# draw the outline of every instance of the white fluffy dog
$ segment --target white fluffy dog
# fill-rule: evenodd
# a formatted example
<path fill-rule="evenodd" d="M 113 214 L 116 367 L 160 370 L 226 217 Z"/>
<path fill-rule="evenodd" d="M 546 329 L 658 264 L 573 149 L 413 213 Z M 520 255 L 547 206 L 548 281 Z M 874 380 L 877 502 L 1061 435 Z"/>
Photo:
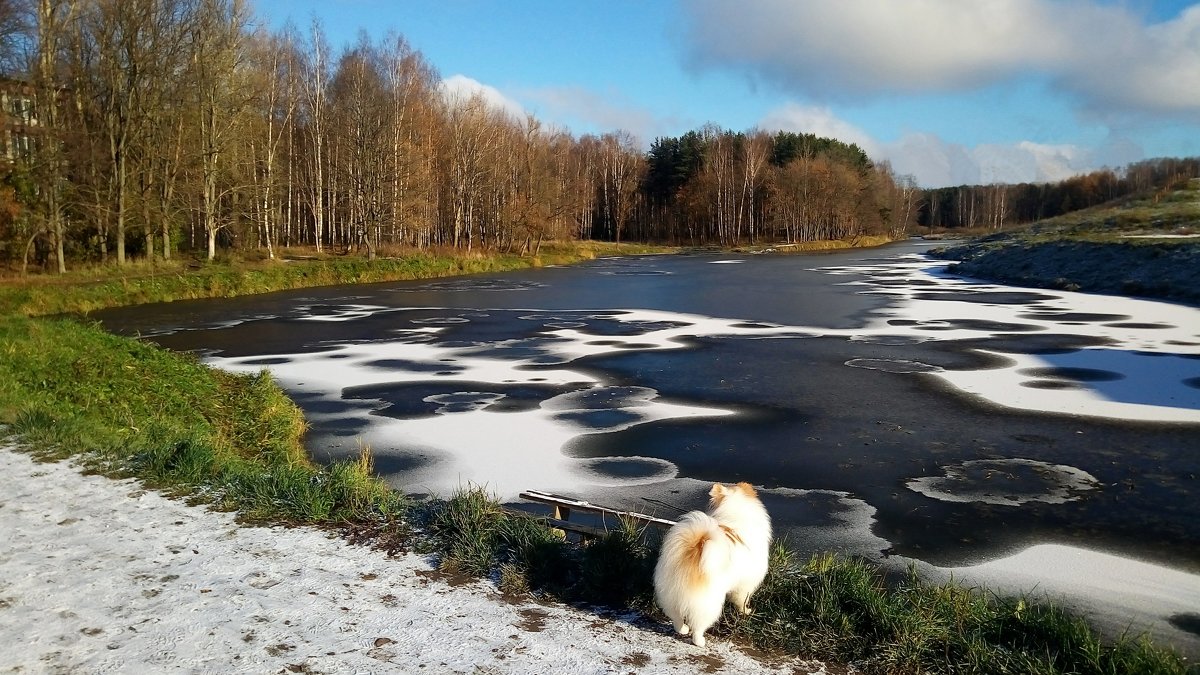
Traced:
<path fill-rule="evenodd" d="M 692 634 L 694 645 L 705 646 L 704 632 L 720 618 L 726 595 L 742 613 L 750 614 L 749 597 L 761 584 L 767 572 L 771 527 L 769 515 L 750 484 L 742 482 L 730 488 L 717 482 L 712 488 L 709 512 L 691 511 L 666 533 L 654 574 L 655 597 L 658 604 L 681 635 Z"/>

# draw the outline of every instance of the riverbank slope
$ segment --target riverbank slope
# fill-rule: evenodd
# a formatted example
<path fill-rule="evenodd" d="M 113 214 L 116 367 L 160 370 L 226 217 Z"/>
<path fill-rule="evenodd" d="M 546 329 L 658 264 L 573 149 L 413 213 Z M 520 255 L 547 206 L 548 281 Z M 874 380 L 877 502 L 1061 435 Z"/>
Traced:
<path fill-rule="evenodd" d="M 1023 228 L 994 234 L 930 251 L 934 257 L 960 261 L 947 268 L 951 273 L 1017 285 L 1106 294 L 1146 297 L 1200 305 L 1200 179 L 1195 179 L 1179 188 L 1044 220 Z"/>

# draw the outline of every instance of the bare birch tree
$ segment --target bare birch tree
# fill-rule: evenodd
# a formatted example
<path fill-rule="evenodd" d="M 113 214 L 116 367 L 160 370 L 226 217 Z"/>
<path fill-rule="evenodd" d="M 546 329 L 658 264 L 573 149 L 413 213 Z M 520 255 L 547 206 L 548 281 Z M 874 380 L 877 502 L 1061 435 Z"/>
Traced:
<path fill-rule="evenodd" d="M 201 213 L 207 246 L 207 259 L 215 259 L 217 234 L 226 225 L 220 215 L 220 199 L 223 191 L 219 178 L 232 145 L 237 138 L 237 129 L 242 113 L 248 109 L 254 96 L 246 71 L 247 9 L 241 0 L 199 0 L 199 10 L 191 28 L 191 78 L 197 112 L 201 193 Z"/>

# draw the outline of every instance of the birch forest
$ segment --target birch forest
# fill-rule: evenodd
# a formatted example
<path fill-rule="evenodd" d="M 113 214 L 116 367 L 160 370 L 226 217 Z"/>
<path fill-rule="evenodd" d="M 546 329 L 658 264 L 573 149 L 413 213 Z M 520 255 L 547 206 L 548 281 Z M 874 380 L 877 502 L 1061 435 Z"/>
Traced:
<path fill-rule="evenodd" d="M 728 131 L 711 125 L 684 134 L 645 142 L 622 130 L 580 137 L 529 116 L 515 117 L 482 96 L 452 95 L 434 66 L 398 32 L 375 39 L 363 32 L 353 44 L 332 44 L 318 23 L 266 30 L 243 0 L 0 0 L 0 83 L 4 116 L 4 152 L 0 162 L 0 266 L 64 272 L 70 265 L 245 256 L 272 258 L 296 249 L 372 257 L 432 248 L 533 253 L 546 241 L 593 239 L 704 246 L 731 246 L 902 234 L 921 224 L 942 224 L 954 205 L 849 144 L 808 134 Z M 1009 211 L 993 202 L 969 222 L 1001 222 Z"/>

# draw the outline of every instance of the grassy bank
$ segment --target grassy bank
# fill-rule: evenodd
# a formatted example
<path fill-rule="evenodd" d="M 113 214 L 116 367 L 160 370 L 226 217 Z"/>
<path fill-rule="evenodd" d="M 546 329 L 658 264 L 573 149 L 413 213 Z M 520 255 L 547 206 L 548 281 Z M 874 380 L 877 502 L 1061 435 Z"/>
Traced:
<path fill-rule="evenodd" d="M 86 268 L 60 276 L 13 277 L 0 281 L 0 315 L 42 316 L 69 312 L 83 313 L 104 308 L 178 300 L 238 296 L 309 287 L 419 279 L 506 271 L 558 264 L 568 264 L 604 256 L 668 252 L 675 249 L 637 244 L 615 244 L 603 242 L 573 242 L 544 244 L 537 256 L 494 253 L 471 253 L 447 251 L 410 251 L 369 261 L 359 256 L 313 255 L 311 251 L 274 260 L 224 260 L 210 263 L 175 261 Z"/>
<path fill-rule="evenodd" d="M 953 273 L 1018 285 L 1076 291 L 1137 296 L 1200 304 L 1200 239 L 1192 236 L 1200 233 L 1200 179 L 1175 190 L 1079 211 L 1009 231 L 994 233 L 931 252 L 938 257 L 960 261 L 949 269 Z"/>
<path fill-rule="evenodd" d="M 71 456 L 93 470 L 110 475 L 137 477 L 151 486 L 262 522 L 308 524 L 339 529 L 356 541 L 367 541 L 389 550 L 411 547 L 438 555 L 448 572 L 497 577 L 508 592 L 534 591 L 562 600 L 635 608 L 656 617 L 649 583 L 658 545 L 653 535 L 628 526 L 586 546 L 571 545 L 539 521 L 505 511 L 481 490 L 469 490 L 445 500 L 414 504 L 372 475 L 369 450 L 356 460 L 325 467 L 314 466 L 303 450 L 304 421 L 297 408 L 267 375 L 239 376 L 209 369 L 191 357 L 112 335 L 89 323 L 66 319 L 36 319 L 12 315 L 0 319 L 0 421 L 36 454 L 50 460 Z M 1088 673 L 1187 673 L 1184 661 L 1138 640 L 1105 644 L 1083 622 L 1058 610 L 955 587 L 927 585 L 914 578 L 891 584 L 870 564 L 828 556 L 801 561 L 777 545 L 767 582 L 754 600 L 757 611 L 749 617 L 727 615 L 715 633 L 771 651 L 854 663 L 871 672 Z M 62 300 L 60 310 L 79 310 L 78 300 Z"/>
<path fill-rule="evenodd" d="M 170 352 L 73 321 L 0 318 L 0 419 L 41 457 L 50 458 L 74 457 L 91 469 L 111 475 L 138 477 L 152 486 L 232 510 L 256 521 L 320 524 L 358 523 L 404 527 L 408 501 L 372 476 L 369 453 L 356 460 L 321 469 L 309 460 L 301 442 L 305 424 L 300 412 L 267 375 L 239 376 L 210 369 L 191 357 Z"/>
<path fill-rule="evenodd" d="M 863 561 L 825 554 L 801 561 L 781 542 L 773 546 L 768 577 L 751 601 L 755 611 L 749 616 L 738 615 L 730 605 L 712 634 L 774 653 L 802 655 L 840 663 L 851 663 L 869 673 L 1085 674 L 1180 673 L 1197 672 L 1175 655 L 1134 637 L 1107 644 L 1081 619 L 1055 607 L 1020 598 L 1002 599 L 983 590 L 925 583 L 912 573 L 900 582 L 888 581 L 877 567 Z M 651 577 L 659 541 L 654 532 L 640 532 L 629 524 L 584 547 L 569 546 L 546 527 L 530 519 L 507 513 L 479 490 L 469 490 L 437 506 L 430 517 L 431 546 L 449 570 L 479 576 L 498 575 L 503 590 L 518 592 L 533 590 L 570 602 L 630 607 L 666 622 L 654 605 Z"/>
<path fill-rule="evenodd" d="M 856 248 L 870 248 L 884 245 L 896 240 L 885 235 L 863 235 L 850 239 L 818 240 L 790 243 L 734 248 L 738 252 L 762 253 L 767 252 L 777 254 L 804 253 L 846 250 Z"/>

